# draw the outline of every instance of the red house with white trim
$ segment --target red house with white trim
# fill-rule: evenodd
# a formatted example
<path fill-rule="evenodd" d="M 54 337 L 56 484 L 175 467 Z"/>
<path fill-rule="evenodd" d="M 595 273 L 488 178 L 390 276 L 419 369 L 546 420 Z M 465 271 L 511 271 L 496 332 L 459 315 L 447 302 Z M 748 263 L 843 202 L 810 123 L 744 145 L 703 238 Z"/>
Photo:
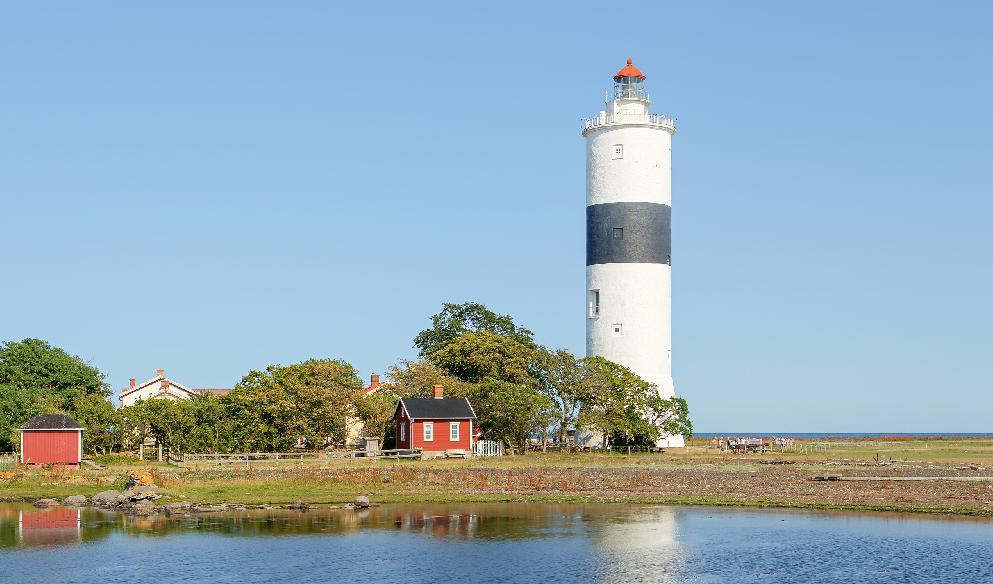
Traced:
<path fill-rule="evenodd" d="M 420 448 L 425 452 L 443 452 L 451 450 L 472 451 L 475 414 L 467 398 L 444 398 L 442 385 L 434 385 L 434 398 L 402 398 L 398 401 L 394 414 L 396 426 L 397 448 L 402 449 Z"/>
<path fill-rule="evenodd" d="M 82 457 L 82 434 L 84 429 L 75 419 L 63 414 L 43 414 L 31 418 L 20 430 L 21 443 L 20 454 L 20 463 L 25 464 L 80 464 Z"/>

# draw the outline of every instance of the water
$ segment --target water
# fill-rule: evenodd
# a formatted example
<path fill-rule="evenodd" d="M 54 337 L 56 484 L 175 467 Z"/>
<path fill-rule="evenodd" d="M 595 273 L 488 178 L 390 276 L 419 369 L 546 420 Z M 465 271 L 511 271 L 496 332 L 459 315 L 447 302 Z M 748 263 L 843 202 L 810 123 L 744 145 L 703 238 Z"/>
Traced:
<path fill-rule="evenodd" d="M 785 437 L 805 439 L 850 438 L 870 438 L 893 437 L 920 438 L 938 437 L 943 438 L 986 438 L 993 437 L 993 433 L 859 433 L 821 433 L 775 432 L 762 432 L 744 433 L 740 432 L 720 433 L 702 433 L 698 432 L 693 434 L 693 437 L 702 438 L 735 437 Z"/>
<path fill-rule="evenodd" d="M 481 504 L 425 506 L 386 506 L 369 510 L 249 511 L 181 519 L 125 517 L 92 509 L 38 510 L 26 505 L 0 504 L 0 581 L 25 584 L 152 582 L 159 584 L 194 582 L 238 583 L 311 582 L 472 582 L 529 583 L 561 582 L 744 583 L 800 582 L 877 583 L 993 583 L 993 522 L 887 514 L 852 514 L 662 506 Z"/>

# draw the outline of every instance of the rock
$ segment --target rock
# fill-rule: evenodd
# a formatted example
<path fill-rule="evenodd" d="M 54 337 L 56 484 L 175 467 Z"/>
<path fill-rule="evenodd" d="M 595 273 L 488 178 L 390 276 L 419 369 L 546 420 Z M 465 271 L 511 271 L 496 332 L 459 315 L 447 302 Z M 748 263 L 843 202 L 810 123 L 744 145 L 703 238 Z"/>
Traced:
<path fill-rule="evenodd" d="M 59 505 L 59 501 L 55 499 L 47 498 L 36 500 L 33 506 L 41 508 L 45 508 Z"/>
<path fill-rule="evenodd" d="M 303 502 L 299 501 L 287 506 L 287 508 L 305 511 L 310 509 L 310 504 Z"/>
<path fill-rule="evenodd" d="M 189 513 L 192 507 L 191 503 L 181 502 L 173 503 L 166 504 L 163 508 L 164 512 L 169 516 L 178 515 L 184 515 Z"/>
<path fill-rule="evenodd" d="M 64 505 L 77 507 L 86 505 L 89 503 L 89 499 L 87 497 L 80 495 L 71 495 L 73 496 L 66 497 L 63 502 Z"/>
<path fill-rule="evenodd" d="M 161 495 L 153 491 L 145 491 L 137 490 L 141 487 L 136 487 L 138 488 L 130 489 L 118 495 L 117 504 L 125 504 L 132 502 L 147 500 L 153 501 L 161 498 Z"/>
<path fill-rule="evenodd" d="M 164 489 L 158 487 L 146 485 L 139 485 L 134 487 L 129 491 L 136 493 L 163 493 Z"/>
<path fill-rule="evenodd" d="M 370 502 L 368 496 L 358 496 L 355 500 L 354 504 L 356 508 L 366 508 L 370 507 Z"/>
<path fill-rule="evenodd" d="M 117 500 L 121 493 L 117 491 L 109 490 L 98 493 L 92 497 L 91 502 L 95 505 L 106 507 L 116 504 Z"/>
<path fill-rule="evenodd" d="M 137 502 L 125 508 L 124 512 L 131 515 L 140 516 L 148 516 L 154 514 L 156 510 L 154 503 L 150 500 L 145 499 Z"/>
<path fill-rule="evenodd" d="M 195 506 L 191 508 L 191 513 L 204 513 L 223 512 L 228 510 L 227 504 L 221 504 L 214 506 Z"/>

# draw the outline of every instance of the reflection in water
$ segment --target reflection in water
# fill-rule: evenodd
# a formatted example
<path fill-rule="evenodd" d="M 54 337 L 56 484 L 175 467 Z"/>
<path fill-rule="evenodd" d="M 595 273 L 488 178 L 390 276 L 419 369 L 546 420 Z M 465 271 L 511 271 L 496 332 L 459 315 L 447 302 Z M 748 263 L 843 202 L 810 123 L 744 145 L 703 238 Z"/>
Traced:
<path fill-rule="evenodd" d="M 40 509 L 34 508 L 22 509 L 18 510 L 18 538 L 20 543 L 25 546 L 46 546 L 61 545 L 78 542 L 80 537 L 80 509 L 57 507 L 55 508 Z"/>
<path fill-rule="evenodd" d="M 638 508 L 635 514 L 630 507 L 621 508 L 611 520 L 599 523 L 593 530 L 592 539 L 596 543 L 600 560 L 595 576 L 596 581 L 606 583 L 622 583 L 639 581 L 649 574 L 655 583 L 666 584 L 680 581 L 684 570 L 683 557 L 677 537 L 676 514 L 672 507 L 659 506 Z"/>
<path fill-rule="evenodd" d="M 854 584 L 908 581 L 936 583 L 993 582 L 993 523 L 980 521 L 942 521 L 909 516 L 770 511 L 631 505 L 548 505 L 510 504 L 392 505 L 362 510 L 251 510 L 175 518 L 162 516 L 135 518 L 95 509 L 35 509 L 28 505 L 0 505 L 0 582 L 15 573 L 19 584 L 135 582 L 154 581 L 158 584 L 200 581 L 237 583 L 325 582 L 329 573 L 338 581 L 417 582 L 457 581 L 516 583 L 550 582 L 773 583 L 797 581 Z"/>

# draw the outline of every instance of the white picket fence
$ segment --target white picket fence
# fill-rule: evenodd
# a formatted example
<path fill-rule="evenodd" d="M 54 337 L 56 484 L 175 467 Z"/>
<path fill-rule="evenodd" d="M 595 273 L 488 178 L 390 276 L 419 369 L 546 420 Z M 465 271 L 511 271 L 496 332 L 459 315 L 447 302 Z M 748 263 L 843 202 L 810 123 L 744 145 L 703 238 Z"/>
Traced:
<path fill-rule="evenodd" d="M 504 444 L 502 440 L 493 441 L 489 440 L 478 440 L 473 446 L 473 454 L 477 456 L 504 456 Z"/>

